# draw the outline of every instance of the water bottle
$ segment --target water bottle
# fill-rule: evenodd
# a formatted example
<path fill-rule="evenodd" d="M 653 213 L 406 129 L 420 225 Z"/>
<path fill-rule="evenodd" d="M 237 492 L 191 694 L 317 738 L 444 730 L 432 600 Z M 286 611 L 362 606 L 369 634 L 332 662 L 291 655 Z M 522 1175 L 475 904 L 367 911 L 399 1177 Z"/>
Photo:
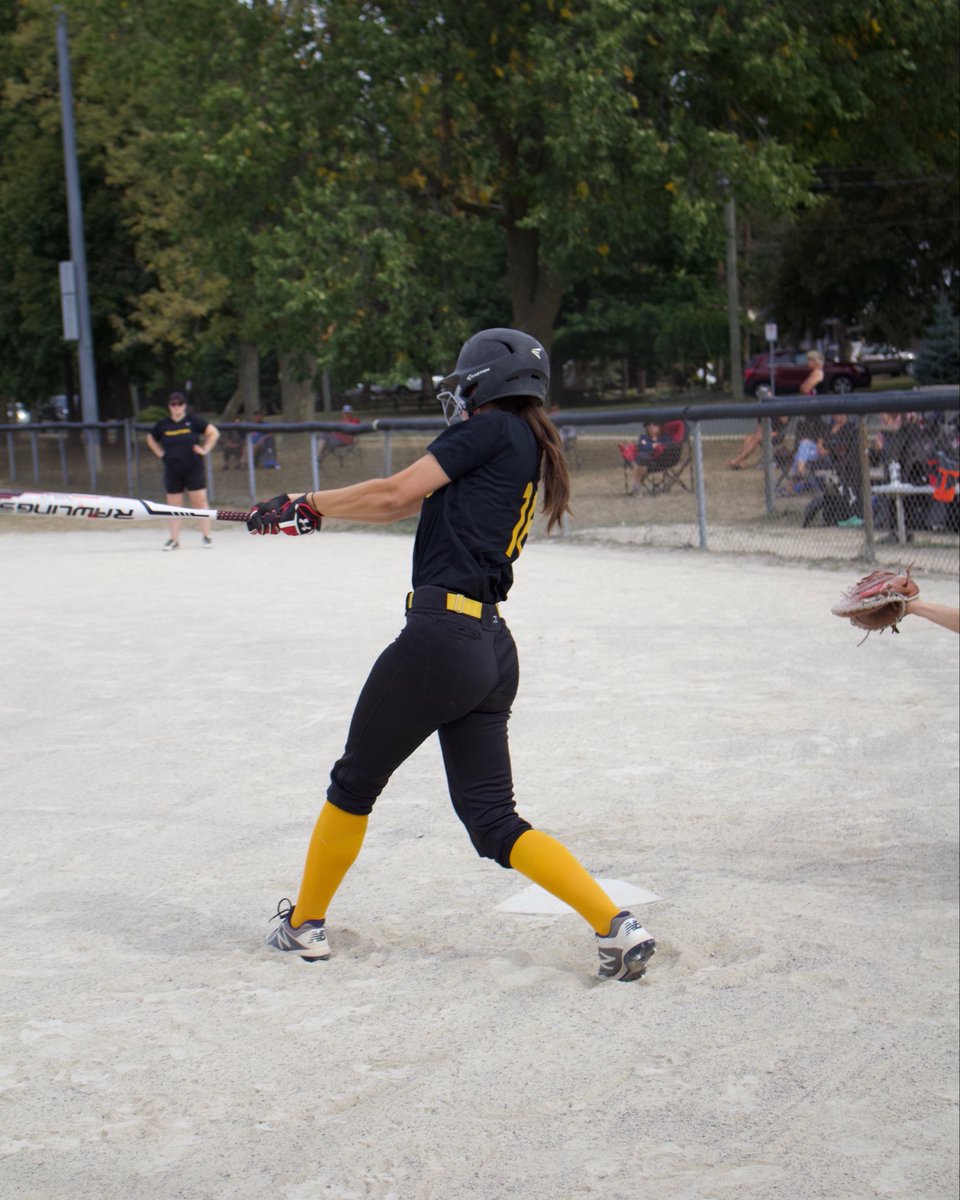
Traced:
<path fill-rule="evenodd" d="M 900 464 L 898 461 L 894 461 L 889 464 L 889 474 L 890 482 L 894 484 L 899 484 L 901 481 L 901 473 Z"/>

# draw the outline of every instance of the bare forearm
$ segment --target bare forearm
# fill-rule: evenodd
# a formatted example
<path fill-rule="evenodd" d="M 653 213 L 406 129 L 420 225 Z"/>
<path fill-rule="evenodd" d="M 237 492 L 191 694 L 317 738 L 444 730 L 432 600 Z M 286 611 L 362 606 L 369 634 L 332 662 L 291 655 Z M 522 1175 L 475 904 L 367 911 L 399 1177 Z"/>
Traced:
<path fill-rule="evenodd" d="M 449 478 L 431 453 L 427 453 L 407 468 L 387 478 L 370 479 L 347 487 L 290 495 L 295 501 L 304 497 L 315 510 L 326 517 L 371 524 L 385 524 L 418 515 L 424 498 L 450 483 Z"/>
<path fill-rule="evenodd" d="M 921 599 L 917 599 L 909 602 L 906 609 L 908 614 L 920 616 L 934 623 L 960 634 L 960 608 L 952 606 L 928 602 Z"/>
<path fill-rule="evenodd" d="M 390 479 L 372 479 L 342 488 L 304 493 L 309 504 L 325 517 L 340 519 L 370 524 L 386 524 L 418 514 L 422 503 L 422 499 L 410 500 L 404 498 Z"/>

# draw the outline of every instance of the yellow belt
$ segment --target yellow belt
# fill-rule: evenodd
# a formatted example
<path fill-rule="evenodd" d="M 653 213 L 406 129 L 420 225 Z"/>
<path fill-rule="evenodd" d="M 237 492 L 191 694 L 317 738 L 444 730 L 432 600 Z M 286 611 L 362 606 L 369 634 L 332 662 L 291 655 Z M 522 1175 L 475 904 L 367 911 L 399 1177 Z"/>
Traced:
<path fill-rule="evenodd" d="M 460 594 L 446 593 L 445 598 L 445 608 L 449 611 L 469 616 L 476 619 L 481 619 L 484 605 L 478 601 Z M 406 606 L 408 610 L 412 608 L 414 594 L 411 590 L 407 595 Z M 491 606 L 498 612 L 495 606 Z"/>

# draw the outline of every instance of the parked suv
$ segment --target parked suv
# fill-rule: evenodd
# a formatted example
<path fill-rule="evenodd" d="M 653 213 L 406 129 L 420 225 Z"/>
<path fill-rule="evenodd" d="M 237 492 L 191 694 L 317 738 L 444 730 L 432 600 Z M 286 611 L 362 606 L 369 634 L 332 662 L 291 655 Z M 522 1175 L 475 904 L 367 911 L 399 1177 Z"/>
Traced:
<path fill-rule="evenodd" d="M 810 372 L 806 351 L 778 350 L 775 355 L 774 388 L 776 394 L 795 394 Z M 871 381 L 871 371 L 861 363 L 829 361 L 824 363 L 824 389 L 839 394 L 848 393 L 857 388 L 869 388 Z M 769 353 L 760 353 L 751 359 L 744 373 L 744 391 L 749 395 L 755 395 L 758 387 L 771 385 Z"/>

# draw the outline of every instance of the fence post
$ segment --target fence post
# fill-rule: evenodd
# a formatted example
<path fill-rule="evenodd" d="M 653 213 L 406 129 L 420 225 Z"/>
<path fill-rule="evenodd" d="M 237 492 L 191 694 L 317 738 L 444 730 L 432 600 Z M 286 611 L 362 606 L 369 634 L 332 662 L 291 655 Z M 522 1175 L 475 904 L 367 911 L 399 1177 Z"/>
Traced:
<path fill-rule="evenodd" d="M 209 453 L 203 456 L 205 475 L 205 479 L 207 487 L 207 494 L 209 503 L 213 506 L 215 499 L 214 474 L 211 459 Z"/>
<path fill-rule="evenodd" d="M 121 427 L 123 439 L 123 446 L 128 493 L 128 495 L 134 496 L 131 445 L 131 430 L 130 421 L 126 418 L 121 421 Z"/>
<path fill-rule="evenodd" d="M 320 490 L 319 469 L 317 449 L 317 434 L 315 430 L 310 433 L 310 446 L 311 468 L 312 490 L 315 492 Z"/>
<path fill-rule="evenodd" d="M 95 495 L 97 488 L 97 459 L 99 452 L 99 430 L 94 434 L 94 427 L 83 425 L 83 436 L 91 485 L 90 489 Z"/>
<path fill-rule="evenodd" d="M 694 482 L 696 495 L 699 533 L 699 544 L 701 549 L 707 549 L 707 529 L 705 505 L 705 494 L 701 426 L 700 422 L 693 422 L 693 443 L 694 451 L 693 458 Z"/>
<path fill-rule="evenodd" d="M 31 456 L 33 475 L 35 485 L 39 490 L 40 481 L 39 464 L 37 434 L 35 430 L 30 430 L 29 433 L 31 445 Z"/>
<path fill-rule="evenodd" d="M 384 477 L 387 478 L 392 474 L 392 431 L 388 429 L 384 433 Z"/>
<path fill-rule="evenodd" d="M 864 559 L 871 564 L 876 561 L 875 536 L 867 425 L 867 414 L 862 414 L 858 419 L 858 448 L 861 482 L 861 509 L 863 520 L 864 544 Z"/>
<path fill-rule="evenodd" d="M 254 449 L 253 436 L 252 432 L 248 432 L 245 437 L 247 461 L 248 485 L 251 502 L 255 504 L 257 502 L 255 469 L 254 458 Z"/>
<path fill-rule="evenodd" d="M 57 430 L 56 433 L 60 464 L 62 484 L 65 491 L 69 487 L 68 478 L 69 480 L 66 453 L 66 436 L 63 430 Z"/>
<path fill-rule="evenodd" d="M 762 464 L 764 476 L 764 483 L 765 503 L 767 515 L 773 515 L 774 509 L 773 454 L 772 449 L 770 418 L 765 418 L 761 421 L 762 437 Z"/>
<path fill-rule="evenodd" d="M 131 432 L 133 439 L 133 451 L 134 467 L 136 486 L 131 494 L 138 497 L 143 495 L 142 486 L 141 463 L 141 453 L 140 440 L 137 436 L 137 431 L 131 426 Z"/>
<path fill-rule="evenodd" d="M 7 436 L 9 471 L 11 482 L 16 482 L 17 477 L 16 472 L 16 461 L 13 438 L 13 433 L 8 430 Z"/>

